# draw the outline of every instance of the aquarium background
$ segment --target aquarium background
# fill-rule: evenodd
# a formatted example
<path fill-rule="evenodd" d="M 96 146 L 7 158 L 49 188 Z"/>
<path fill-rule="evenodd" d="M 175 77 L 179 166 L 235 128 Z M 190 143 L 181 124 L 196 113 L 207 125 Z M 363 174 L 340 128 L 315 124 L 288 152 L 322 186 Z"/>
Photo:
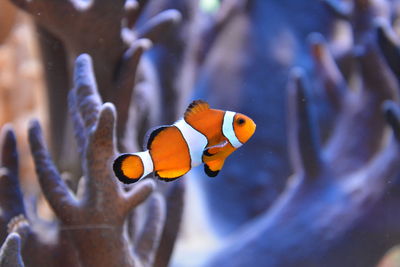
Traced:
<path fill-rule="evenodd" d="M 255 266 L 400 266 L 400 182 L 400 123 L 399 88 L 400 66 L 400 2 L 396 0 L 95 0 L 0 0 L 0 124 L 2 131 L 0 146 L 0 266 Z M 182 116 L 187 106 L 196 99 L 207 101 L 212 108 L 240 112 L 252 118 L 258 126 L 255 135 L 228 159 L 217 177 L 209 178 L 200 165 L 178 180 L 166 183 L 152 176 L 128 186 L 119 183 L 112 170 L 112 161 L 119 153 L 141 151 L 149 130 L 161 125 L 170 125 Z"/>

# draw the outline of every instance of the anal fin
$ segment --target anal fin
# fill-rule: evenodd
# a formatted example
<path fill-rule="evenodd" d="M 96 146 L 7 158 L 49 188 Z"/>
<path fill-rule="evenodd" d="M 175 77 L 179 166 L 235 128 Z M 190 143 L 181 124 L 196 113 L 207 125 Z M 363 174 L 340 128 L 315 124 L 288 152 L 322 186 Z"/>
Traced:
<path fill-rule="evenodd" d="M 210 177 L 215 177 L 217 176 L 219 172 L 222 168 L 224 164 L 224 160 L 213 160 L 215 161 L 210 161 L 206 163 L 204 163 L 204 170 L 206 174 Z"/>
<path fill-rule="evenodd" d="M 180 177 L 172 178 L 164 178 L 158 177 L 158 179 L 164 181 L 165 182 L 169 182 L 174 181 L 180 178 L 181 176 Z"/>
<path fill-rule="evenodd" d="M 179 178 L 188 172 L 191 169 L 179 169 L 177 170 L 170 170 L 156 171 L 155 174 L 158 178 L 159 179 L 165 181 L 172 181 Z"/>

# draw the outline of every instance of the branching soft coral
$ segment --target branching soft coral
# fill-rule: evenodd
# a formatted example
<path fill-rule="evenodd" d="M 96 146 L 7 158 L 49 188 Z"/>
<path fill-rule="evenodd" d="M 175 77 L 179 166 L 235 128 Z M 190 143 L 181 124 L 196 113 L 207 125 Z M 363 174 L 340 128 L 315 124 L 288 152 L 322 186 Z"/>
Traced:
<path fill-rule="evenodd" d="M 36 225 L 43 224 L 38 216 L 30 212 L 31 218 L 27 218 L 18 179 L 18 156 L 14 132 L 9 126 L 4 127 L 2 141 L 0 189 L 0 231 L 3 242 L 8 232 L 18 234 L 21 238 L 22 255 L 26 266 L 110 266 L 116 265 L 121 266 L 166 266 L 170 259 L 182 216 L 183 184 L 177 182 L 165 192 L 168 206 L 160 193 L 151 193 L 155 186 L 153 180 L 146 180 L 137 184 L 132 190 L 126 191 L 113 175 L 110 166 L 116 152 L 115 124 L 116 116 L 113 105 L 109 103 L 103 104 L 98 93 L 92 67 L 91 58 L 87 55 L 82 55 L 77 59 L 75 71 L 75 85 L 70 94 L 69 101 L 70 112 L 72 116 L 84 175 L 79 184 L 77 195 L 74 196 L 55 167 L 45 146 L 39 124 L 34 120 L 30 126 L 29 133 L 30 145 L 42 191 L 58 219 L 60 224 L 48 223 L 45 231 Z M 150 195 L 149 203 L 140 210 L 148 214 L 145 218 L 137 212 L 131 212 Z M 128 217 L 130 221 L 140 219 L 145 223 L 136 225 L 126 224 Z M 169 219 L 164 221 L 167 213 Z"/>
<path fill-rule="evenodd" d="M 140 46 L 142 49 L 148 47 L 141 39 L 146 38 L 154 42 L 169 27 L 180 19 L 179 13 L 171 10 L 162 12 L 153 18 L 138 26 L 136 23 L 143 8 L 137 1 L 122 0 L 110 2 L 99 0 L 93 1 L 67 0 L 55 2 L 51 1 L 36 1 L 14 0 L 15 4 L 33 16 L 36 21 L 60 40 L 70 54 L 71 59 L 83 52 L 91 54 L 95 61 L 95 71 L 100 86 L 100 92 L 103 98 L 111 101 L 119 93 L 114 90 L 132 90 L 133 84 L 131 81 L 130 88 L 120 88 L 120 85 L 110 84 L 125 72 L 134 74 L 135 64 L 130 69 L 120 68 L 126 63 L 137 60 L 129 48 L 133 46 Z"/>
<path fill-rule="evenodd" d="M 75 79 L 75 86 L 69 95 L 72 102 L 76 135 L 82 156 L 83 182 L 78 189 L 78 194 L 82 198 L 76 199 L 71 193 L 53 164 L 45 146 L 39 124 L 35 121 L 31 125 L 29 131 L 29 139 L 40 184 L 44 194 L 50 205 L 61 222 L 60 229 L 69 232 L 70 237 L 77 249 L 80 260 L 84 266 L 138 266 L 151 264 L 154 259 L 155 253 L 164 222 L 163 199 L 157 196 L 153 197 L 151 208 L 149 212 L 148 221 L 138 239 L 138 243 L 134 244 L 134 253 L 130 253 L 132 249 L 124 230 L 124 223 L 130 211 L 144 201 L 153 190 L 154 184 L 150 179 L 140 183 L 129 192 L 125 192 L 113 175 L 110 166 L 116 152 L 115 135 L 115 110 L 112 104 L 103 104 L 98 94 L 92 68 L 91 58 L 86 55 L 82 55 L 76 60 Z"/>
<path fill-rule="evenodd" d="M 286 139 L 284 88 L 289 70 L 294 64 L 311 67 L 306 38 L 310 32 L 317 31 L 327 35 L 333 20 L 320 0 L 304 1 L 287 0 L 277 1 L 253 0 L 249 1 L 226 0 L 221 2 L 221 9 L 212 20 L 203 18 L 207 22 L 211 22 L 202 39 L 200 55 L 201 63 L 198 68 L 194 90 L 196 97 L 206 98 L 210 104 L 224 109 L 237 111 L 249 115 L 257 124 L 257 131 L 248 144 L 242 148 L 242 152 L 234 156 L 226 165 L 218 178 L 211 182 L 205 178 L 200 181 L 210 216 L 211 224 L 219 234 L 223 236 L 232 233 L 250 220 L 264 212 L 276 199 L 284 188 L 290 169 L 287 156 Z M 237 199 L 241 199 L 240 205 L 236 205 Z M 221 187 L 225 189 L 224 194 L 220 193 Z"/>
<path fill-rule="evenodd" d="M 3 43 L 10 33 L 12 28 L 13 28 L 16 18 L 16 9 L 10 3 L 6 1 L 2 1 L 0 4 L 0 45 Z"/>
<path fill-rule="evenodd" d="M 7 235 L 7 225 L 11 219 L 21 214 L 25 214 L 25 210 L 22 195 L 19 184 L 18 157 L 16 138 L 14 132 L 10 126 L 4 126 L 2 130 L 1 148 L 0 191 L 0 244 L 4 241 Z"/>
<path fill-rule="evenodd" d="M 0 266 L 3 267 L 23 267 L 24 265 L 23 261 L 21 257 L 21 242 L 20 237 L 19 235 L 15 233 L 11 233 L 7 238 L 4 243 L 0 249 Z"/>
<path fill-rule="evenodd" d="M 168 266 L 174 249 L 175 242 L 177 238 L 180 229 L 183 214 L 184 200 L 185 187 L 184 180 L 174 182 L 168 189 L 166 196 L 166 204 L 167 210 L 165 226 L 161 238 L 160 243 L 154 264 L 155 267 L 161 267 Z"/>
<path fill-rule="evenodd" d="M 90 1 L 77 0 L 45 1 L 12 0 L 12 2 L 25 11 L 32 15 L 37 25 L 47 83 L 50 110 L 51 136 L 51 147 L 57 161 L 64 168 L 73 171 L 71 167 L 76 167 L 75 156 L 69 149 L 71 145 L 70 133 L 66 121 L 67 115 L 65 101 L 69 87 L 70 75 L 73 71 L 71 62 L 81 53 L 89 53 L 94 59 L 94 69 L 97 79 L 100 94 L 105 101 L 114 102 L 119 115 L 117 133 L 119 137 L 125 136 L 125 128 L 128 117 L 130 104 L 134 91 L 135 80 L 147 75 L 148 70 L 143 63 L 138 69 L 139 59 L 144 52 L 149 49 L 153 42 L 157 43 L 160 37 L 175 24 L 180 21 L 181 15 L 175 10 L 165 10 L 150 18 L 141 17 L 147 1 L 121 0 L 109 2 L 100 0 Z M 151 102 L 156 106 L 156 98 L 146 98 L 139 101 Z M 123 138 L 118 138 L 119 148 L 123 147 Z M 58 157 L 62 154 L 67 155 L 62 162 Z M 140 104 L 148 106 L 149 102 Z M 66 158 L 71 154 L 74 158 Z M 66 142 L 57 142 L 61 139 Z"/>
<path fill-rule="evenodd" d="M 388 198 L 386 193 L 393 189 L 393 179 L 399 172 L 400 154 L 399 145 L 386 125 L 382 111 L 382 104 L 389 99 L 398 100 L 398 89 L 393 76 L 374 45 L 368 42 L 357 54 L 355 59 L 359 65 L 361 87 L 355 90 L 336 91 L 337 96 L 329 99 L 340 99 L 340 108 L 332 134 L 325 144 L 321 144 L 314 112 L 311 107 L 308 86 L 301 71 L 296 70 L 292 72 L 288 89 L 288 99 L 289 151 L 294 173 L 285 191 L 271 209 L 238 232 L 209 262 L 207 266 L 251 266 L 260 263 L 271 266 L 374 266 L 389 248 L 400 241 L 400 237 L 394 225 L 398 225 L 399 219 L 395 210 L 387 212 L 388 207 L 396 207 L 399 200 L 396 196 Z M 387 116 L 393 128 L 395 137 L 399 135 L 398 109 L 385 103 Z M 331 66 L 325 65 L 328 61 L 320 59 L 319 63 L 323 64 L 322 72 L 332 70 Z M 343 88 L 339 78 L 334 88 Z M 325 73 L 327 77 L 333 77 L 333 73 Z M 391 217 L 383 221 L 382 215 Z"/>
<path fill-rule="evenodd" d="M 67 238 L 62 232 L 59 236 L 57 241 L 53 242 L 47 237 L 42 236 L 43 233 L 38 233 L 32 229 L 29 223 L 26 219 L 26 213 L 23 199 L 19 184 L 18 165 L 19 160 L 16 143 L 15 135 L 10 126 L 3 126 L 2 150 L 1 156 L 2 160 L 2 164 L 0 180 L 0 236 L 0 242 L 3 242 L 8 232 L 16 232 L 21 236 L 22 256 L 27 260 L 26 265 L 29 266 L 53 266 L 57 263 L 58 266 L 76 266 L 77 260 L 70 243 Z M 63 262 L 59 263 L 57 259 L 59 257 L 63 258 Z M 55 230 L 47 228 L 48 232 Z"/>
<path fill-rule="evenodd" d="M 395 9 L 394 4 L 389 1 L 383 0 L 372 0 L 374 1 L 358 0 L 347 1 L 341 0 L 323 0 L 322 2 L 330 9 L 337 18 L 346 20 L 351 23 L 354 41 L 356 43 L 363 42 L 370 33 L 374 28 L 374 18 L 381 17 L 389 18 L 391 11 Z"/>

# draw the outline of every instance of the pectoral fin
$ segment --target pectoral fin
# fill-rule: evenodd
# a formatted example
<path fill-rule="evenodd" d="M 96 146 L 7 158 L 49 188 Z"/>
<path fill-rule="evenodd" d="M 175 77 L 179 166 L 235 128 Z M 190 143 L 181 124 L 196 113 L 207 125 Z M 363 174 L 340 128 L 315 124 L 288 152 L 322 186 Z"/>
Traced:
<path fill-rule="evenodd" d="M 226 141 L 223 142 L 214 146 L 208 147 L 203 151 L 203 155 L 209 157 L 211 157 L 217 154 L 223 150 L 225 149 L 228 144 L 228 142 Z"/>
<path fill-rule="evenodd" d="M 204 170 L 206 174 L 210 177 L 214 177 L 218 175 L 219 172 L 222 168 L 224 164 L 224 160 L 213 160 L 215 161 L 210 161 L 204 164 Z"/>

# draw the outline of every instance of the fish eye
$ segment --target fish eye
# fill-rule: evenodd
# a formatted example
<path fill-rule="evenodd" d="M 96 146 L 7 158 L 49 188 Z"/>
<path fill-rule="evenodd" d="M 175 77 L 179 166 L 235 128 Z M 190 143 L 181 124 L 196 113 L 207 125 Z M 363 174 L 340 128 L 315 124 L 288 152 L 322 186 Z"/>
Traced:
<path fill-rule="evenodd" d="M 241 125 L 245 123 L 245 119 L 241 118 L 238 118 L 236 121 L 238 125 Z"/>

